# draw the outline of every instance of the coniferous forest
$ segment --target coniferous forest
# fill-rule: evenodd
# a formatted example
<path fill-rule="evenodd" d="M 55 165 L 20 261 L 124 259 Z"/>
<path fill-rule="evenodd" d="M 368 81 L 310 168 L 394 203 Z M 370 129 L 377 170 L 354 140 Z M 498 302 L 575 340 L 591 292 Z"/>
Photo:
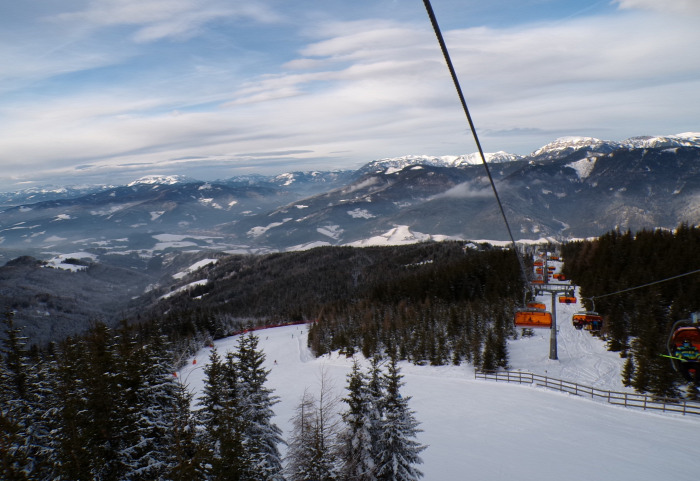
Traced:
<path fill-rule="evenodd" d="M 307 251 L 259 256 L 232 256 L 219 262 L 209 273 L 207 284 L 156 304 L 146 315 L 155 321 L 141 323 L 142 329 L 163 333 L 176 342 L 180 350 L 195 349 L 212 339 L 220 338 L 242 330 L 252 324 L 278 324 L 286 322 L 315 321 L 309 336 L 310 346 L 317 356 L 339 348 L 350 354 L 361 351 L 366 357 L 394 345 L 400 360 L 437 365 L 466 361 L 487 369 L 507 366 L 505 339 L 514 333 L 511 320 L 514 307 L 523 301 L 523 283 L 514 252 L 486 245 L 466 247 L 462 241 L 369 248 L 325 247 Z"/>
<path fill-rule="evenodd" d="M 608 341 L 608 349 L 619 352 L 626 360 L 623 382 L 641 392 L 649 392 L 664 396 L 677 396 L 678 376 L 672 369 L 668 359 L 660 356 L 668 351 L 666 346 L 674 321 L 690 318 L 691 314 L 700 310 L 700 289 L 699 274 L 683 275 L 700 269 L 700 228 L 681 224 L 675 231 L 661 230 L 644 230 L 636 233 L 612 231 L 595 240 L 567 243 L 561 248 L 565 263 L 564 274 L 578 285 L 585 305 L 603 315 L 604 320 L 602 333 Z"/>
<path fill-rule="evenodd" d="M 258 348 L 258 339 L 253 332 L 240 337 L 237 350 L 222 357 L 214 348 L 206 367 L 203 393 L 195 400 L 186 383 L 173 374 L 167 340 L 157 337 L 144 345 L 127 325 L 113 331 L 103 325 L 95 325 L 85 336 L 53 345 L 44 355 L 29 351 L 9 315 L 4 319 L 6 337 L 3 343 L 3 361 L 0 367 L 0 477 L 4 480 L 293 480 L 416 480 L 422 477 L 420 452 L 426 448 L 414 441 L 420 426 L 408 404 L 410 397 L 401 396 L 402 377 L 393 351 L 386 361 L 375 355 L 370 371 L 363 373 L 356 364 L 348 379 L 346 398 L 338 399 L 322 387 L 319 398 L 305 393 L 289 440 L 283 440 L 281 431 L 272 421 L 277 397 L 266 385 L 268 372 L 262 367 L 265 356 Z M 288 443 L 289 453 L 284 461 L 278 447 Z M 336 409 L 342 401 L 348 408 Z"/>

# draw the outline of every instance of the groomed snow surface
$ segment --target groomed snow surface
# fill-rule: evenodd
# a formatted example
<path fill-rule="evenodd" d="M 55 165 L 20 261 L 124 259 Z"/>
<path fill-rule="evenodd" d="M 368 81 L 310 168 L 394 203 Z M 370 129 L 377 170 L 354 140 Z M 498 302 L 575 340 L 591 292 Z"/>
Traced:
<path fill-rule="evenodd" d="M 423 430 L 417 441 L 429 447 L 421 454 L 424 462 L 420 467 L 426 481 L 499 481 L 508 480 L 529 481 L 625 481 L 697 480 L 700 448 L 700 417 L 636 410 L 536 387 L 475 379 L 473 366 L 416 366 L 403 362 L 401 367 L 405 383 L 402 393 L 412 397 L 410 404 Z M 549 330 L 536 331 L 535 336 L 509 341 L 510 369 L 538 373 L 606 390 L 624 391 L 619 374 L 623 361 L 618 354 L 605 351 L 604 342 L 571 326 L 571 314 L 583 308 L 579 305 L 558 304 L 558 360 L 549 360 Z M 258 331 L 260 346 L 266 354 L 266 368 L 270 370 L 268 385 L 282 401 L 275 406 L 275 421 L 287 437 L 290 431 L 290 421 L 306 387 L 317 394 L 322 368 L 333 378 L 338 395 L 345 396 L 346 377 L 353 361 L 335 353 L 315 359 L 307 347 L 307 325 L 282 327 Z M 199 396 L 203 385 L 203 366 L 207 363 L 211 348 L 197 353 L 196 364 L 189 363 L 178 376 Z M 214 342 L 220 356 L 237 348 L 237 336 Z M 548 295 L 538 299 L 550 306 L 552 298 Z"/>

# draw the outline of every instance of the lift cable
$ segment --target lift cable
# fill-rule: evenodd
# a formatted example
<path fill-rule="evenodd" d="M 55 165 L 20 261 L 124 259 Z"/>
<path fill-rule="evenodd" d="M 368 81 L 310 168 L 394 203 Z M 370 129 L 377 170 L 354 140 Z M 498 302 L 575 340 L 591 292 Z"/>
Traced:
<path fill-rule="evenodd" d="M 683 277 L 698 273 L 700 272 L 700 269 L 667 278 L 656 281 L 633 287 L 628 288 L 618 291 L 606 294 L 595 296 L 585 298 L 592 300 L 610 296 L 619 294 L 639 289 L 653 285 L 658 284 Z"/>
<path fill-rule="evenodd" d="M 489 168 L 472 119 L 457 76 L 435 15 L 431 5 L 430 0 L 423 0 L 426 9 L 449 70 L 467 119 L 481 159 L 486 172 L 494 194 L 510 238 L 514 251 L 519 263 L 522 277 L 526 286 L 529 281 L 523 261 L 518 251 L 510 226 Z"/>

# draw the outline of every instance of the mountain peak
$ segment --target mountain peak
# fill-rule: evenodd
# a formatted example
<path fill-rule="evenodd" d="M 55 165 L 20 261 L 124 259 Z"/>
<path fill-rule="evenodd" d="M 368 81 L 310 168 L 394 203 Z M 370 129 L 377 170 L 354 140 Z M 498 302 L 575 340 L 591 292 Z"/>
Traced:
<path fill-rule="evenodd" d="M 458 167 L 466 165 L 471 165 L 480 164 L 482 161 L 479 153 L 470 153 L 472 154 L 436 156 L 422 155 L 408 155 L 399 157 L 385 158 L 372 161 L 365 165 L 361 170 L 376 173 L 384 172 L 391 173 L 399 171 L 406 167 L 420 165 L 426 165 L 436 167 Z M 493 153 L 485 153 L 484 156 L 488 163 L 493 163 L 510 162 L 519 159 L 519 156 L 505 152 L 500 151 Z"/>
<path fill-rule="evenodd" d="M 144 176 L 126 185 L 129 187 L 142 184 L 151 185 L 159 184 L 160 185 L 171 185 L 181 183 L 193 182 L 195 180 L 183 175 L 160 175 L 154 174 Z"/>
<path fill-rule="evenodd" d="M 626 139 L 622 144 L 630 148 L 657 148 L 680 147 L 688 146 L 693 147 L 700 147 L 700 132 L 687 132 L 678 134 L 663 136 L 637 136 Z"/>
<path fill-rule="evenodd" d="M 574 153 L 583 151 L 587 154 L 588 152 L 599 153 L 609 153 L 621 147 L 621 143 L 610 141 L 605 141 L 592 137 L 568 136 L 558 138 L 554 141 L 547 144 L 529 155 L 528 158 L 538 158 L 538 160 L 546 159 L 551 160 L 563 158 Z"/>

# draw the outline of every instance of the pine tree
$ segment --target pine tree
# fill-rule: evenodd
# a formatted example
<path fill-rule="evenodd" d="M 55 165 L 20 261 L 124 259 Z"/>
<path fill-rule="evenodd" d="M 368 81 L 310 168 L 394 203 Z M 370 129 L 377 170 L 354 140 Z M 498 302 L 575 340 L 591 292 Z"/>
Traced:
<path fill-rule="evenodd" d="M 141 393 L 145 388 L 144 370 L 149 369 L 148 360 L 144 359 L 143 350 L 139 348 L 135 336 L 129 332 L 125 325 L 117 331 L 113 341 L 114 347 L 114 367 L 112 377 L 117 386 L 117 394 L 114 400 L 112 419 L 113 418 L 118 455 L 115 469 L 118 473 L 118 478 L 127 480 L 138 479 L 138 472 L 142 467 L 140 461 L 147 451 L 149 439 L 144 438 L 147 419 L 142 414 L 145 409 Z"/>
<path fill-rule="evenodd" d="M 130 362 L 133 366 L 130 370 L 133 374 L 135 366 L 136 379 L 132 381 L 134 391 L 132 412 L 136 414 L 132 421 L 131 431 L 136 436 L 127 436 L 126 439 L 131 438 L 133 444 L 124 446 L 121 456 L 128 469 L 123 478 L 130 480 L 146 480 L 162 478 L 171 468 L 174 463 L 170 450 L 173 444 L 173 431 L 176 421 L 175 417 L 179 414 L 176 410 L 176 385 L 172 375 L 172 367 L 167 355 L 167 340 L 156 336 L 149 345 L 139 347 L 129 356 Z"/>
<path fill-rule="evenodd" d="M 232 448 L 232 428 L 235 421 L 235 411 L 232 405 L 232 400 L 227 391 L 227 374 L 225 366 L 215 348 L 210 354 L 209 363 L 204 369 L 205 379 L 203 393 L 199 400 L 198 423 L 201 427 L 200 434 L 197 440 L 202 449 L 203 462 L 202 466 L 208 478 L 215 479 L 240 479 L 240 468 L 236 454 Z"/>
<path fill-rule="evenodd" d="M 644 392 L 648 390 L 650 383 L 651 376 L 650 375 L 650 365 L 649 358 L 644 356 L 636 355 L 635 354 L 636 364 L 631 384 L 637 392 Z"/>
<path fill-rule="evenodd" d="M 30 421 L 29 417 L 30 407 L 27 401 L 28 389 L 26 354 L 20 332 L 14 325 L 12 313 L 6 313 L 4 320 L 5 327 L 0 356 L 0 473 L 2 479 L 15 480 L 29 479 L 32 470 L 31 445 L 29 431 Z"/>
<path fill-rule="evenodd" d="M 222 418 L 225 422 L 224 431 L 226 439 L 219 441 L 222 458 L 227 460 L 227 479 L 234 480 L 246 480 L 246 474 L 250 469 L 248 462 L 250 457 L 245 446 L 245 434 L 249 420 L 246 414 L 245 403 L 245 395 L 242 388 L 240 367 L 235 353 L 227 352 L 223 366 L 224 371 L 222 392 L 225 399 L 226 415 Z"/>
<path fill-rule="evenodd" d="M 498 366 L 498 361 L 497 357 L 498 353 L 498 348 L 496 336 L 493 331 L 489 331 L 486 340 L 484 347 L 483 354 L 483 358 L 481 368 L 482 370 L 487 372 L 496 370 Z"/>
<path fill-rule="evenodd" d="M 168 472 L 165 478 L 174 481 L 189 481 L 203 477 L 201 468 L 200 449 L 197 440 L 197 423 L 191 407 L 193 395 L 184 382 L 177 380 L 173 401 L 173 424 L 170 436 L 170 459 Z"/>
<path fill-rule="evenodd" d="M 656 358 L 652 358 L 649 364 L 650 368 L 650 392 L 655 395 L 660 397 L 675 398 L 680 394 L 676 387 L 676 374 L 672 371 L 668 369 L 668 364 L 664 358 L 657 356 Z"/>
<path fill-rule="evenodd" d="M 78 341 L 70 338 L 63 342 L 58 354 L 60 361 L 57 365 L 54 375 L 56 382 L 56 394 L 61 401 L 58 408 L 57 419 L 58 427 L 53 435 L 57 446 L 58 472 L 57 479 L 70 481 L 74 480 L 78 481 L 94 479 L 91 472 L 90 465 L 93 454 L 88 431 L 92 418 L 87 406 L 88 386 L 84 371 L 86 345 L 83 340 Z"/>
<path fill-rule="evenodd" d="M 380 450 L 377 474 L 377 479 L 381 481 L 416 481 L 424 475 L 415 466 L 423 462 L 419 454 L 426 448 L 413 439 L 421 431 L 418 427 L 419 423 L 414 416 L 414 412 L 409 409 L 408 404 L 410 397 L 404 398 L 400 393 L 400 389 L 403 385 L 402 378 L 395 354 L 392 353 L 386 376 L 386 392 L 384 404 L 384 414 L 379 445 Z"/>
<path fill-rule="evenodd" d="M 28 351 L 26 339 L 21 336 L 21 330 L 15 326 L 12 313 L 7 313 L 4 320 L 5 329 L 0 352 L 0 474 L 3 479 L 55 479 L 56 445 L 51 436 L 56 412 L 56 399 L 49 364 L 38 350 Z"/>
<path fill-rule="evenodd" d="M 632 385 L 632 381 L 634 374 L 635 369 L 634 362 L 632 354 L 628 354 L 621 374 L 622 378 L 622 382 L 624 386 L 628 387 Z"/>
<path fill-rule="evenodd" d="M 281 480 L 282 463 L 280 454 L 277 446 L 283 442 L 280 428 L 271 421 L 274 416 L 273 406 L 279 402 L 278 398 L 265 385 L 269 371 L 263 368 L 265 356 L 258 348 L 258 339 L 252 332 L 247 336 L 242 336 L 239 341 L 238 351 L 236 355 L 238 362 L 238 393 L 240 409 L 240 415 L 245 421 L 242 430 L 242 444 L 244 452 L 242 479 L 248 480 L 263 481 Z"/>
<path fill-rule="evenodd" d="M 497 318 L 495 329 L 495 349 L 496 365 L 501 368 L 508 370 L 508 351 L 506 335 L 507 337 L 507 329 L 506 324 L 504 321 L 505 318 L 496 314 Z"/>
<path fill-rule="evenodd" d="M 130 418 L 123 417 L 120 409 L 124 404 L 124 393 L 120 388 L 120 380 L 115 340 L 110 328 L 103 324 L 96 324 L 86 336 L 84 359 L 84 370 L 81 375 L 85 381 L 86 421 L 83 426 L 88 439 L 90 472 L 95 479 L 112 480 L 120 480 L 125 472 L 119 453 L 121 449 L 120 437 L 124 432 L 124 428 Z"/>
<path fill-rule="evenodd" d="M 367 376 L 368 380 L 367 389 L 368 400 L 370 408 L 369 413 L 369 421 L 370 437 L 372 449 L 372 458 L 374 461 L 376 471 L 380 449 L 380 438 L 382 430 L 382 418 L 384 413 L 385 393 L 385 378 L 381 370 L 382 362 L 379 355 L 375 355 L 371 360 L 369 371 Z"/>
<path fill-rule="evenodd" d="M 345 480 L 376 481 L 376 461 L 374 457 L 372 434 L 376 427 L 371 424 L 376 417 L 369 393 L 367 377 L 360 369 L 359 363 L 354 361 L 352 371 L 348 376 L 347 397 L 342 399 L 349 406 L 342 416 L 346 428 L 342 435 L 341 457 L 343 462 L 341 478 Z"/>
<path fill-rule="evenodd" d="M 54 355 L 54 345 L 50 350 L 39 358 L 33 359 L 31 391 L 32 395 L 30 416 L 32 435 L 34 442 L 34 452 L 32 456 L 35 462 L 34 471 L 34 479 L 57 479 L 58 447 L 54 433 L 58 432 L 58 415 L 62 401 L 57 394 L 55 376 L 57 361 Z"/>

